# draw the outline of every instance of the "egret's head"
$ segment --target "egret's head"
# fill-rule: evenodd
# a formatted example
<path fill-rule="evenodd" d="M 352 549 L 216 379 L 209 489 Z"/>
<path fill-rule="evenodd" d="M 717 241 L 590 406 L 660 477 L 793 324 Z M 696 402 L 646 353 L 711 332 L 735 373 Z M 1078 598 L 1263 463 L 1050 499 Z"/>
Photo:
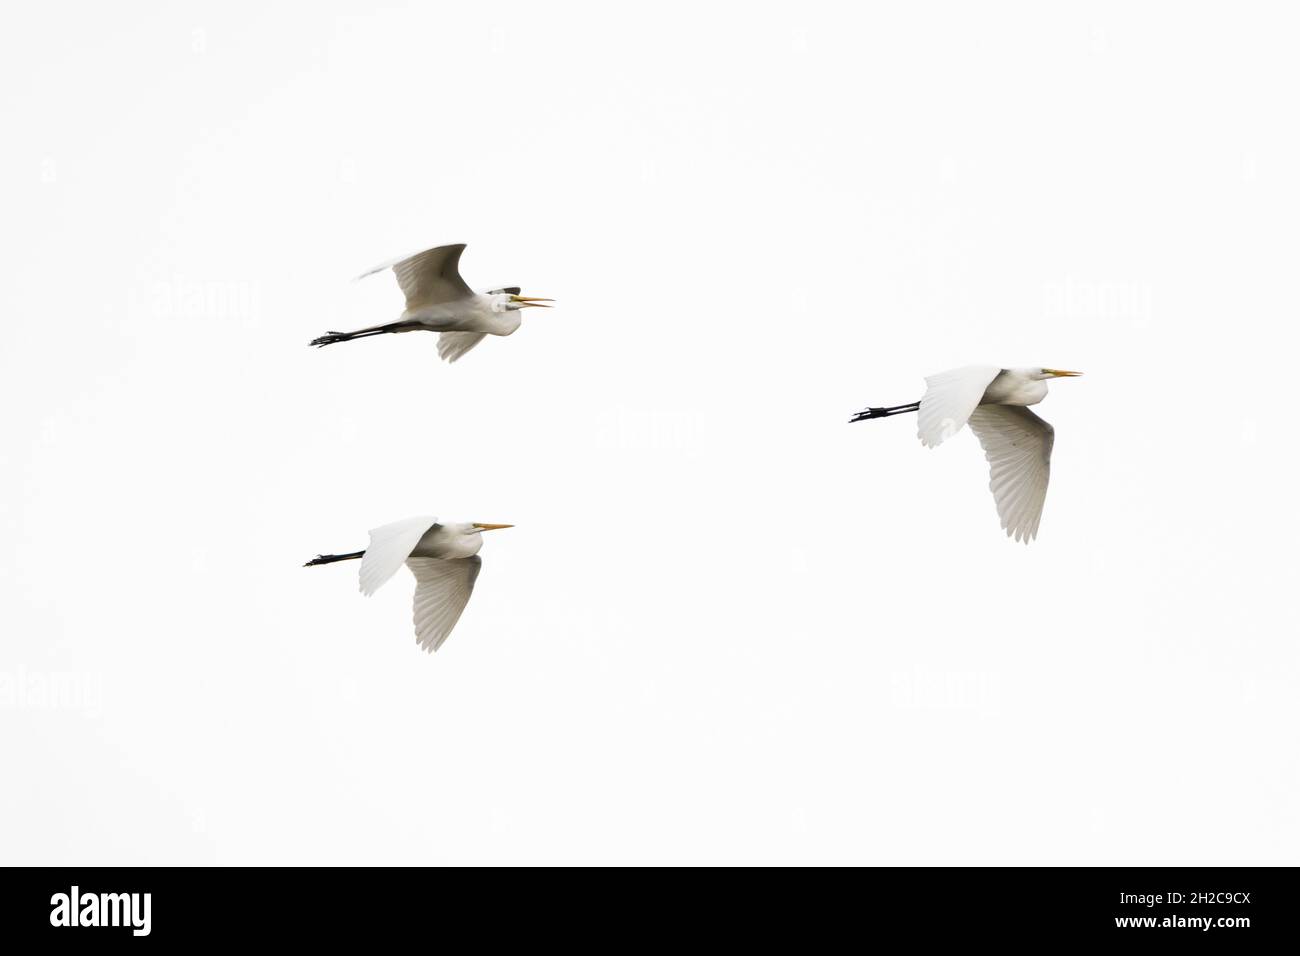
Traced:
<path fill-rule="evenodd" d="M 1069 371 L 1047 368 L 1035 369 L 1036 374 L 1032 376 L 1035 380 L 1044 380 L 1059 377 L 1076 377 L 1084 374 L 1080 372 Z"/>
<path fill-rule="evenodd" d="M 516 294 L 503 292 L 495 295 L 493 306 L 495 311 L 502 312 L 515 311 L 530 307 L 552 307 L 544 304 L 555 300 L 544 298 L 523 296 Z"/>

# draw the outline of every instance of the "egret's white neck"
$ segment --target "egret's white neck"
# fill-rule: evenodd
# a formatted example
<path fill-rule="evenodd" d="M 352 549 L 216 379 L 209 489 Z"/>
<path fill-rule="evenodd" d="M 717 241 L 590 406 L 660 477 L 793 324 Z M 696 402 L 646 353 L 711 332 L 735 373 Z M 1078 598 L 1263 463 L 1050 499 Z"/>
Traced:
<path fill-rule="evenodd" d="M 508 297 L 500 295 L 480 295 L 479 298 L 484 307 L 486 323 L 491 334 L 500 335 L 509 335 L 519 328 L 521 324 L 521 310 L 508 308 L 506 302 Z"/>
<path fill-rule="evenodd" d="M 1027 406 L 1039 403 L 1046 397 L 1048 390 L 1046 381 L 1034 378 L 1014 370 L 1008 370 L 1001 373 L 990 383 L 982 399 L 982 404 L 998 404 Z"/>

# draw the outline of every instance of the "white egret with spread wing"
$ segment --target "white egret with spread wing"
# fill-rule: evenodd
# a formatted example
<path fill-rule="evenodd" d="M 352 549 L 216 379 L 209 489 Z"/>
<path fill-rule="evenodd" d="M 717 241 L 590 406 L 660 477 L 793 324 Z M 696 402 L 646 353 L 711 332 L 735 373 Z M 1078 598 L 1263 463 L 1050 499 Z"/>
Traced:
<path fill-rule="evenodd" d="M 414 621 L 417 644 L 428 652 L 436 651 L 446 639 L 464 611 L 481 567 L 481 559 L 476 555 L 482 545 L 481 532 L 513 527 L 507 524 L 465 523 L 440 523 L 432 516 L 416 516 L 371 530 L 367 550 L 350 553 L 320 555 L 303 566 L 321 565 L 360 558 L 360 590 L 369 597 L 405 563 L 415 576 Z"/>
<path fill-rule="evenodd" d="M 1047 396 L 1047 380 L 1056 377 L 1075 377 L 1082 373 L 1045 368 L 1002 368 L 994 366 L 970 366 L 927 377 L 927 390 L 921 400 L 906 405 L 867 408 L 849 420 L 853 422 L 912 412 L 918 413 L 918 437 L 926 447 L 936 447 L 968 423 L 984 449 L 991 471 L 990 485 L 1006 535 L 1027 543 L 1037 535 L 1048 484 L 1054 428 L 1026 407 L 1040 402 Z"/>
<path fill-rule="evenodd" d="M 377 266 L 357 278 L 363 278 L 391 267 L 405 298 L 405 309 L 395 322 L 348 332 L 332 331 L 313 340 L 309 345 L 320 346 L 388 333 L 401 333 L 423 330 L 440 332 L 438 352 L 443 359 L 453 363 L 479 343 L 487 335 L 508 336 L 520 327 L 522 310 L 529 307 L 549 308 L 550 299 L 522 296 L 520 287 L 502 287 L 482 293 L 475 293 L 459 274 L 458 266 L 465 244 L 452 244 L 433 248 L 406 258 Z"/>

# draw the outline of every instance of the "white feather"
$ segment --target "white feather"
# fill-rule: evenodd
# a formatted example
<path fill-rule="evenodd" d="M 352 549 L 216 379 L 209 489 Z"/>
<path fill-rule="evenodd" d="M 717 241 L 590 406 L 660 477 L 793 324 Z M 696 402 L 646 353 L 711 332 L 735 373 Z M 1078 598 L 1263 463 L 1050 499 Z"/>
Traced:
<path fill-rule="evenodd" d="M 438 345 L 438 352 L 440 357 L 450 363 L 454 363 L 485 338 L 486 333 L 474 332 L 449 331 L 440 333 Z"/>
<path fill-rule="evenodd" d="M 467 605 L 481 567 L 481 560 L 477 555 L 468 558 L 448 559 L 413 557 L 406 561 L 417 582 L 413 605 L 413 615 L 417 644 L 426 651 L 435 652 L 447 638 Z"/>
<path fill-rule="evenodd" d="M 430 516 L 416 516 L 374 529 L 369 532 L 370 543 L 363 557 L 359 573 L 361 591 L 368 597 L 393 576 L 410 555 L 423 535 L 436 524 L 437 518 Z"/>
<path fill-rule="evenodd" d="M 358 279 L 392 268 L 406 300 L 407 311 L 462 300 L 473 296 L 473 292 L 460 275 L 458 269 L 459 259 L 466 244 L 453 244 L 432 248 L 402 259 L 381 264 L 362 274 Z"/>
<path fill-rule="evenodd" d="M 969 422 L 984 450 L 990 466 L 990 488 L 993 493 L 1002 525 L 1009 536 L 1027 543 L 1037 535 L 1050 475 L 1050 457 L 1054 441 L 1054 428 L 1026 407 L 1010 405 L 981 405 L 970 414 Z"/>
<path fill-rule="evenodd" d="M 918 437 L 926 447 L 936 447 L 964 426 L 989 385 L 1002 370 L 997 366 L 970 366 L 936 374 L 926 378 L 927 390 L 921 401 L 918 413 Z"/>

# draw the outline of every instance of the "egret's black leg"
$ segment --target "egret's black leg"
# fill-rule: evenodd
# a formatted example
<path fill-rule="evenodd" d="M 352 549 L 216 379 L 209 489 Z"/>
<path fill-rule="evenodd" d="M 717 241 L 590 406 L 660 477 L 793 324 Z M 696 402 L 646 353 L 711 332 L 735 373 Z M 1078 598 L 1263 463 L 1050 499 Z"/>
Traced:
<path fill-rule="evenodd" d="M 359 338 L 401 331 L 407 327 L 405 323 L 394 323 L 388 325 L 359 330 L 354 332 L 345 332 L 331 331 L 309 343 L 312 346 L 322 347 L 327 345 Z"/>
<path fill-rule="evenodd" d="M 337 555 L 319 555 L 305 564 L 304 567 L 306 567 L 362 558 L 366 551 L 359 551 L 359 552 Z"/>
<path fill-rule="evenodd" d="M 866 420 L 887 417 L 894 415 L 919 411 L 920 401 L 904 405 L 888 407 L 872 407 L 856 413 L 849 423 Z"/>

